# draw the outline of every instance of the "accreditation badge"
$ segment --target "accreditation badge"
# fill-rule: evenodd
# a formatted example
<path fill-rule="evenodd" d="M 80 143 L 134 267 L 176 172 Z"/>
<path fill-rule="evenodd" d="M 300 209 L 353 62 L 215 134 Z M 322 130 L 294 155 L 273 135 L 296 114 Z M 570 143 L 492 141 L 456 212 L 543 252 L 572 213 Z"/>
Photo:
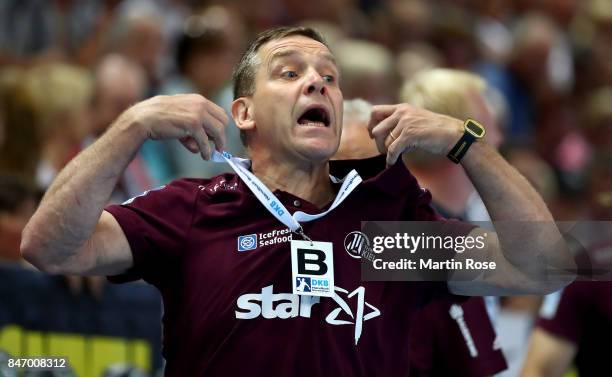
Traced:
<path fill-rule="evenodd" d="M 333 244 L 330 242 L 321 242 L 297 240 L 291 240 L 292 285 L 294 294 L 315 296 L 332 297 L 334 294 L 333 251 Z"/>

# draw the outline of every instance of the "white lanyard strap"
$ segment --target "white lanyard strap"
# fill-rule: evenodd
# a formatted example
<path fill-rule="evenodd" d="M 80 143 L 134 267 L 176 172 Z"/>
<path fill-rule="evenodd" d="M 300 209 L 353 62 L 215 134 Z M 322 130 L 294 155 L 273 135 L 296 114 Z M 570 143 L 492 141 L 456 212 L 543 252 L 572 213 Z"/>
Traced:
<path fill-rule="evenodd" d="M 286 208 L 266 186 L 252 173 L 248 169 L 250 162 L 248 159 L 233 157 L 230 153 L 214 151 L 212 155 L 212 161 L 219 162 L 227 162 L 269 212 L 292 231 L 304 236 L 302 228 L 299 222 L 306 222 L 318 219 L 326 215 L 340 204 L 363 180 L 356 171 L 352 170 L 342 181 L 342 185 L 332 205 L 324 212 L 317 214 L 308 214 L 301 211 L 296 211 L 292 216 Z M 335 177 L 331 177 L 336 181 Z"/>

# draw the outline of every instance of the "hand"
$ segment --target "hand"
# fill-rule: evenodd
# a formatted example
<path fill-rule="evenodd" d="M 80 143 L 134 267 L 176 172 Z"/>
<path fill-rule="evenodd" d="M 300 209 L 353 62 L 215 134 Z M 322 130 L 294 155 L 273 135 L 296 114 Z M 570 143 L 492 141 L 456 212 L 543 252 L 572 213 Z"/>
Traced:
<path fill-rule="evenodd" d="M 213 141 L 217 150 L 222 151 L 225 145 L 225 127 L 230 120 L 222 108 L 200 95 L 196 94 L 180 94 L 171 96 L 156 96 L 136 104 L 121 115 L 118 121 L 126 121 L 130 124 L 135 124 L 143 128 L 146 138 L 156 140 L 177 139 L 192 153 L 200 153 L 205 160 L 211 159 L 212 151 L 208 141 L 210 137 Z"/>
<path fill-rule="evenodd" d="M 420 149 L 435 154 L 446 155 L 460 138 L 463 133 L 463 122 L 454 118 L 405 104 L 385 105 L 374 106 L 368 127 L 371 137 L 375 139 L 378 149 L 382 153 L 387 153 L 387 165 L 393 165 L 402 153 L 415 149 Z"/>

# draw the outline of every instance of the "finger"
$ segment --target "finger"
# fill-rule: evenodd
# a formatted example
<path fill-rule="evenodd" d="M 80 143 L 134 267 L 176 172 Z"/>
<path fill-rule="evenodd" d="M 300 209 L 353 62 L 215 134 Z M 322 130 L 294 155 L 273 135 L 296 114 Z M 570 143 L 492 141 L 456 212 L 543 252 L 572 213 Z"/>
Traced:
<path fill-rule="evenodd" d="M 395 115 L 391 115 L 380 122 L 371 130 L 371 136 L 375 139 L 378 150 L 382 153 L 386 153 L 388 145 L 394 140 L 389 141 L 392 137 L 390 137 L 392 131 L 395 131 L 393 137 L 400 138 L 401 132 L 397 127 L 399 120 L 399 116 Z"/>
<path fill-rule="evenodd" d="M 384 145 L 385 151 L 387 151 L 389 146 L 396 140 L 397 140 L 398 135 L 397 137 L 396 133 L 401 133 L 399 132 L 398 131 L 396 127 L 395 129 L 391 130 L 388 135 L 384 138 Z"/>
<path fill-rule="evenodd" d="M 199 152 L 199 148 L 196 141 L 191 137 L 180 138 L 179 140 L 182 145 L 192 153 L 197 153 Z"/>
<path fill-rule="evenodd" d="M 225 110 L 221 107 L 211 101 L 209 101 L 208 112 L 218 120 L 224 125 L 227 125 L 229 122 L 229 118 Z"/>
<path fill-rule="evenodd" d="M 403 132 L 399 137 L 388 146 L 387 152 L 387 156 L 386 160 L 388 165 L 392 165 L 396 163 L 397 159 L 404 153 L 411 150 L 416 148 L 416 141 L 409 136 L 407 132 Z"/>
<path fill-rule="evenodd" d="M 196 142 L 201 155 L 204 160 L 209 160 L 211 157 L 211 148 L 209 144 L 209 139 L 206 133 L 202 127 L 196 127 L 192 136 Z"/>
<path fill-rule="evenodd" d="M 216 118 L 208 113 L 204 114 L 204 119 L 203 126 L 199 128 L 204 130 L 207 135 L 214 141 L 217 151 L 223 151 L 225 147 L 226 140 L 225 139 L 225 125 Z"/>
<path fill-rule="evenodd" d="M 377 105 L 372 107 L 371 115 L 370 116 L 370 120 L 368 124 L 368 130 L 371 131 L 379 122 L 388 117 L 394 113 L 398 105 Z"/>

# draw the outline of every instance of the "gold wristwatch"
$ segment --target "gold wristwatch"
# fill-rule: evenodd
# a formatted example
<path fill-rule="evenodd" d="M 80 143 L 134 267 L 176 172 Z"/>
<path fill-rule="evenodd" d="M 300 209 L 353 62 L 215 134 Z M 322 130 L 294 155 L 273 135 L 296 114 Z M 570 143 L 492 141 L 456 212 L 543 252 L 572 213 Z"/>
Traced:
<path fill-rule="evenodd" d="M 464 134 L 450 151 L 447 156 L 450 160 L 457 164 L 459 163 L 473 142 L 483 138 L 486 132 L 484 127 L 476 121 L 468 118 L 464 123 Z"/>

